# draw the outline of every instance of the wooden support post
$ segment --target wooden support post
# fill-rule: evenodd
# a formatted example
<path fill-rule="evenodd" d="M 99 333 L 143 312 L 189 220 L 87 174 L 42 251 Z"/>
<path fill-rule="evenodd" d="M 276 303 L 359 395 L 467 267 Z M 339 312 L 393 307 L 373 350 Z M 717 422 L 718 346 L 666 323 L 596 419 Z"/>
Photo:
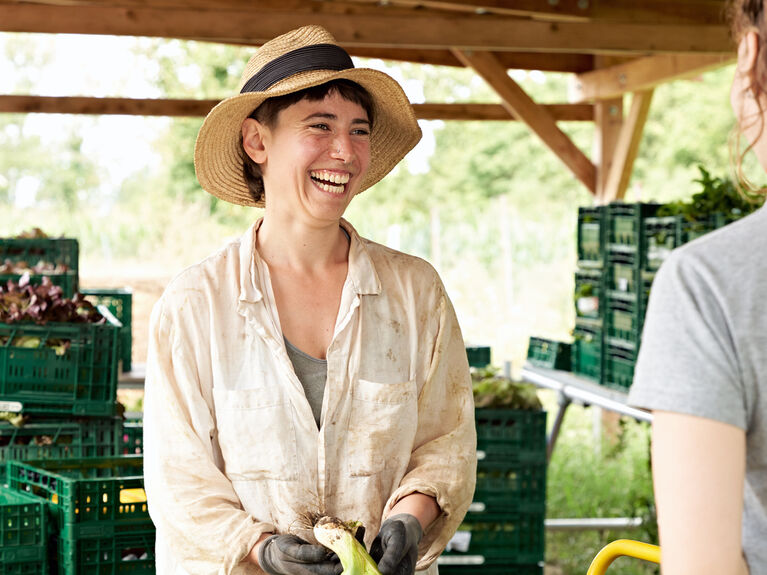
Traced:
<path fill-rule="evenodd" d="M 601 101 L 595 104 L 594 110 L 595 132 L 594 150 L 592 156 L 597 169 L 596 202 L 601 204 L 605 197 L 609 175 L 613 164 L 616 147 L 623 124 L 623 97 Z"/>
<path fill-rule="evenodd" d="M 616 199 L 622 199 L 625 195 L 630 178 L 633 166 L 638 150 L 643 130 L 649 111 L 653 90 L 633 94 L 629 115 L 620 132 L 606 186 L 604 197 L 600 199 L 601 203 L 608 203 Z"/>
<path fill-rule="evenodd" d="M 526 123 L 563 162 L 592 194 L 596 194 L 596 168 L 589 158 L 574 144 L 566 134 L 559 129 L 551 115 L 543 108 L 534 102 L 514 80 L 508 75 L 506 70 L 492 53 L 484 52 L 453 50 L 454 54 L 466 66 L 474 69 L 501 97 L 502 103 L 511 115 Z"/>

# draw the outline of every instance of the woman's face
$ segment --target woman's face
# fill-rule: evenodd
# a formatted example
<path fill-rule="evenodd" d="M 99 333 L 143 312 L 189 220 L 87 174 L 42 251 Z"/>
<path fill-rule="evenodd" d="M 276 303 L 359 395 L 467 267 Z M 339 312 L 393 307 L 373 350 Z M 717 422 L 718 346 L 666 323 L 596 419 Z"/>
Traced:
<path fill-rule="evenodd" d="M 293 218 L 304 216 L 316 221 L 338 221 L 358 190 L 370 164 L 370 125 L 367 114 L 361 106 L 345 99 L 336 92 L 331 92 L 321 101 L 302 100 L 280 112 L 272 128 L 261 126 L 263 130 L 264 160 L 261 164 L 266 194 L 267 210 L 280 211 Z"/>
<path fill-rule="evenodd" d="M 747 32 L 738 43 L 737 64 L 731 88 L 730 97 L 731 105 L 737 122 L 742 133 L 749 145 L 753 145 L 753 149 L 762 167 L 767 170 L 767 135 L 765 135 L 765 115 L 767 111 L 767 99 L 764 94 L 759 94 L 762 104 L 762 111 L 758 106 L 756 97 L 750 87 L 750 74 L 756 65 L 756 61 L 758 50 L 758 37 L 755 32 Z"/>

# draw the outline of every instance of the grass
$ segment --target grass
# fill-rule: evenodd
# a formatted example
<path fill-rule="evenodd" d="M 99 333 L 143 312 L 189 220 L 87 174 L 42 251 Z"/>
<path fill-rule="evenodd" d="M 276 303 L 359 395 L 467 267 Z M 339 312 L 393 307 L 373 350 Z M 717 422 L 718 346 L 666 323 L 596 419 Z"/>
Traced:
<path fill-rule="evenodd" d="M 573 404 L 568 407 L 548 469 L 547 490 L 547 518 L 586 518 L 643 517 L 643 527 L 629 530 L 579 531 L 546 531 L 546 564 L 564 575 L 585 575 L 592 559 L 603 546 L 612 541 L 623 538 L 634 539 L 657 544 L 657 530 L 655 522 L 649 451 L 650 441 L 650 426 L 626 417 L 620 418 L 610 434 L 603 433 L 595 440 L 593 410 Z M 657 566 L 630 558 L 620 558 L 610 568 L 607 575 L 647 575 L 658 572 Z M 550 427 L 557 412 L 557 398 L 553 392 L 540 390 L 539 394 L 549 415 L 548 419 Z"/>

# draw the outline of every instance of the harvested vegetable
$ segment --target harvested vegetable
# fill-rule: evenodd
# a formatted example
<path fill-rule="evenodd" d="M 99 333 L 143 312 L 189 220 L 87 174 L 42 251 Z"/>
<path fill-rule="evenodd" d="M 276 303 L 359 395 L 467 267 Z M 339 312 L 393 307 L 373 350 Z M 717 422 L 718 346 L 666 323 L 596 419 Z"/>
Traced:
<path fill-rule="evenodd" d="M 337 518 L 324 516 L 317 520 L 313 528 L 314 535 L 318 542 L 337 554 L 344 569 L 341 575 L 381 575 L 377 565 L 365 548 L 355 537 L 357 530 L 362 524 L 356 521 L 344 522 Z"/>
<path fill-rule="evenodd" d="M 41 325 L 51 322 L 80 323 L 104 323 L 105 319 L 91 303 L 84 298 L 81 294 L 77 293 L 70 299 L 64 298 L 62 287 L 53 285 L 50 278 L 44 276 L 40 284 L 32 285 L 28 274 L 24 274 L 18 283 L 9 280 L 5 286 L 0 285 L 0 322 L 6 323 L 25 322 L 32 322 Z M 30 344 L 28 347 L 37 347 Z"/>
<path fill-rule="evenodd" d="M 539 410 L 543 408 L 538 396 L 536 386 L 532 384 L 513 380 L 499 375 L 497 368 L 489 366 L 485 368 L 472 368 L 472 377 L 475 407 L 480 408 L 501 408 L 525 410 Z"/>

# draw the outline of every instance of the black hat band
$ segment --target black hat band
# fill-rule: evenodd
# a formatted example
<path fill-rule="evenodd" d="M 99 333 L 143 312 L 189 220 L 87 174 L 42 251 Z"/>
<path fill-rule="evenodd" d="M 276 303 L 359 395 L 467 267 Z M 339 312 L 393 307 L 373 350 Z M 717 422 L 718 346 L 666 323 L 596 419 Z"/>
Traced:
<path fill-rule="evenodd" d="M 276 58 L 265 65 L 245 83 L 240 93 L 255 92 L 262 92 L 278 82 L 297 73 L 312 70 L 332 70 L 337 71 L 354 68 L 353 61 L 346 51 L 334 44 L 317 44 L 295 49 Z"/>

